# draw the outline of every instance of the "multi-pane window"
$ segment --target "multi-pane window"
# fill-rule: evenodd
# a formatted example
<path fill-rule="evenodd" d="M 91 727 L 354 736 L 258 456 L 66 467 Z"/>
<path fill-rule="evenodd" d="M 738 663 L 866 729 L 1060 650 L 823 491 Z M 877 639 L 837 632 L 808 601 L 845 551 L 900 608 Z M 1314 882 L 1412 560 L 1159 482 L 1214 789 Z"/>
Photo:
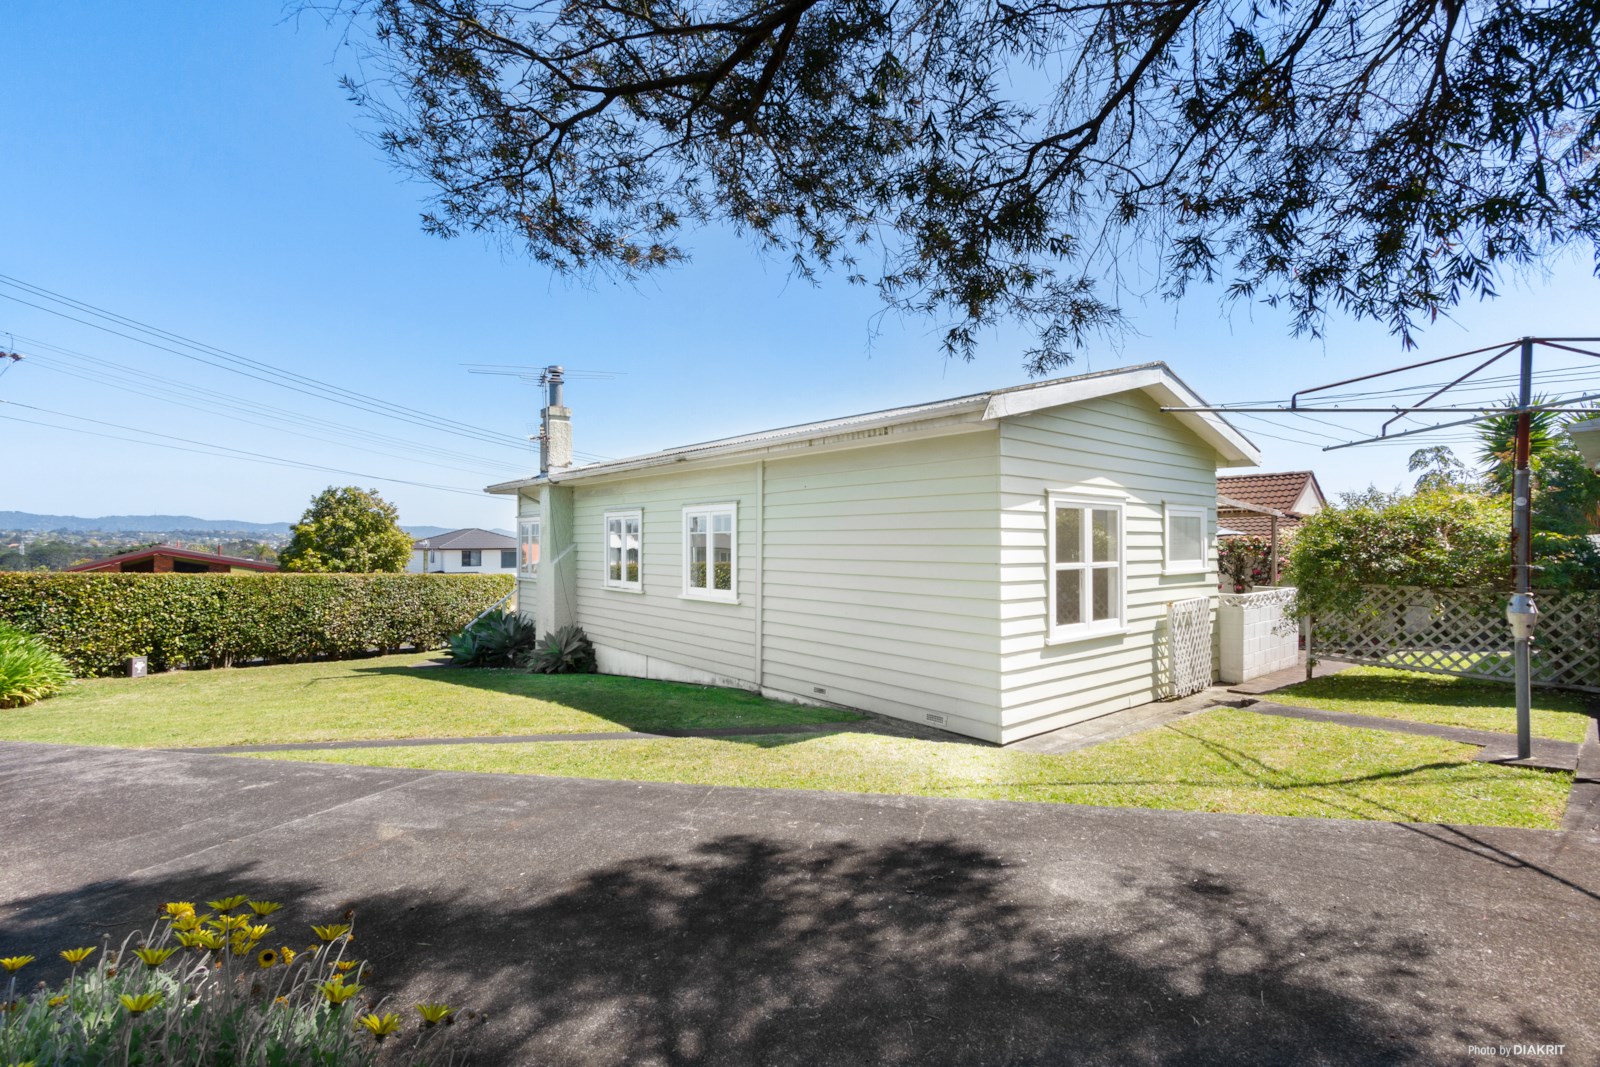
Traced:
<path fill-rule="evenodd" d="M 503 570 L 508 570 L 517 566 L 517 549 L 504 549 L 500 551 L 500 568 Z"/>
<path fill-rule="evenodd" d="M 605 517 L 605 532 L 604 555 L 605 564 L 604 583 L 606 587 L 638 592 L 642 591 L 641 576 L 642 512 L 630 511 L 606 512 Z"/>
<path fill-rule="evenodd" d="M 729 600 L 736 599 L 736 507 L 732 504 L 709 506 L 693 506 L 684 508 L 684 595 Z"/>
<path fill-rule="evenodd" d="M 1203 507 L 1167 505 L 1165 511 L 1165 571 L 1169 573 L 1196 573 L 1207 569 L 1207 540 L 1205 528 L 1207 512 Z"/>
<path fill-rule="evenodd" d="M 1124 615 L 1123 510 L 1119 503 L 1051 497 L 1049 501 L 1049 587 L 1050 637 L 1055 638 L 1122 628 Z"/>
<path fill-rule="evenodd" d="M 464 550 L 461 550 L 461 565 L 464 567 L 479 567 L 482 563 L 482 554 L 481 550 Z"/>
<path fill-rule="evenodd" d="M 540 553 L 541 520 L 537 518 L 523 519 L 519 524 L 519 558 L 517 564 L 519 572 L 523 575 L 531 577 L 536 576 Z"/>

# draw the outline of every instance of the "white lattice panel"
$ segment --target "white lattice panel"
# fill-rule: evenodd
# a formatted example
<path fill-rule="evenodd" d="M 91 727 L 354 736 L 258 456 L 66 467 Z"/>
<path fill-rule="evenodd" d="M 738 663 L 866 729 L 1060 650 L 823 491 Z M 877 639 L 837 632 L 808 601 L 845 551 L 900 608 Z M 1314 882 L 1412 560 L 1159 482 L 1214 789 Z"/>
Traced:
<path fill-rule="evenodd" d="M 1167 697 L 1176 698 L 1195 693 L 1211 684 L 1212 677 L 1211 600 L 1207 597 L 1170 602 L 1167 613 L 1168 674 Z"/>
<path fill-rule="evenodd" d="M 1317 657 L 1508 682 L 1514 679 L 1512 640 L 1504 615 L 1506 592 L 1370 586 L 1365 588 L 1361 602 L 1350 612 L 1314 617 L 1311 641 Z M 1536 595 L 1540 614 L 1532 647 L 1532 678 L 1535 685 L 1600 692 L 1600 595 L 1588 593 L 1546 593 Z"/>

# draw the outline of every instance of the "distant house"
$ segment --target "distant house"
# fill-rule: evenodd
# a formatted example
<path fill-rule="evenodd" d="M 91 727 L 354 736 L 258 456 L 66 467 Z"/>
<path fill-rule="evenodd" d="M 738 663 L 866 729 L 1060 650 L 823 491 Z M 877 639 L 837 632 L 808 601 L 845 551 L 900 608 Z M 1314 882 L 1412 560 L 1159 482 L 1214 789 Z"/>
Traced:
<path fill-rule="evenodd" d="M 1327 501 L 1312 471 L 1288 472 L 1219 476 L 1217 480 L 1219 536 L 1271 536 L 1275 527 L 1280 537 L 1290 535 L 1304 518 L 1321 510 Z"/>
<path fill-rule="evenodd" d="M 570 415 L 554 382 L 544 420 L 542 474 L 489 487 L 516 500 L 525 563 L 518 580 L 519 609 L 546 632 L 574 622 L 586 629 L 604 672 L 748 689 L 776 697 L 860 708 L 992 741 L 1007 742 L 1158 699 L 1169 657 L 1168 604 L 1178 600 L 1217 600 L 1215 513 L 1217 468 L 1256 465 L 1257 447 L 1218 414 L 1192 410 L 1203 402 L 1164 365 L 1152 363 L 690 445 L 627 459 L 572 466 Z"/>
<path fill-rule="evenodd" d="M 515 573 L 518 567 L 516 538 L 480 528 L 467 528 L 416 540 L 406 570 L 412 573 Z"/>
<path fill-rule="evenodd" d="M 158 545 L 101 560 L 69 567 L 68 571 L 104 573 L 220 573 L 273 572 L 280 569 L 276 564 L 256 559 L 229 556 L 170 545 Z"/>

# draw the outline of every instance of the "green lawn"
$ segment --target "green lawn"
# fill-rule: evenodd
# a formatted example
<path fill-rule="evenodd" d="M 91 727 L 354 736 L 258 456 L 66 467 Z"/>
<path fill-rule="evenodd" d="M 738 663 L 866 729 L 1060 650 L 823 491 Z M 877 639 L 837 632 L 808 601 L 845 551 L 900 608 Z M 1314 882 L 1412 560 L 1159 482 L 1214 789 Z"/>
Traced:
<path fill-rule="evenodd" d="M 774 702 L 746 692 L 608 676 L 546 676 L 518 672 L 411 667 L 433 656 L 402 655 L 360 660 L 159 674 L 142 679 L 107 678 L 78 681 L 64 694 L 23 709 L 0 711 L 0 739 L 133 747 L 183 747 L 303 741 L 594 732 L 671 727 L 735 727 L 856 720 L 852 713 Z"/>
<path fill-rule="evenodd" d="M 1470 762 L 1477 748 L 1440 740 L 1272 717 L 1222 707 L 1131 737 L 1057 757 L 962 743 L 924 741 L 857 732 L 736 738 L 475 745 L 297 752 L 266 757 L 350 764 L 740 786 L 1072 803 L 1219 812 L 1554 828 L 1559 825 L 1572 776 Z"/>
<path fill-rule="evenodd" d="M 1508 733 L 1516 732 L 1514 692 L 1511 685 L 1378 667 L 1355 667 L 1330 675 L 1294 685 L 1267 695 L 1267 699 L 1283 704 Z M 1536 688 L 1533 692 L 1531 722 L 1534 735 L 1555 740 L 1582 742 L 1588 719 L 1581 696 Z"/>

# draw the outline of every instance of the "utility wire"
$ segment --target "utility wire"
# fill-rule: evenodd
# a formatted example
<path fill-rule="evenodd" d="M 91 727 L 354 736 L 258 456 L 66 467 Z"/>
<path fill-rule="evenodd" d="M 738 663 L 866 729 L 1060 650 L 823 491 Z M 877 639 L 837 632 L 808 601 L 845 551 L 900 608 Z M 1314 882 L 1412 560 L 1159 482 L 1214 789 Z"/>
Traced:
<path fill-rule="evenodd" d="M 221 458 L 234 459 L 329 473 L 375 481 L 400 484 L 482 498 L 481 491 L 342 469 L 280 457 L 269 456 L 240 449 L 168 435 L 22 404 L 0 400 L 2 404 L 111 427 L 199 446 L 186 448 L 184 444 L 169 444 L 34 420 L 0 411 L 0 418 L 42 427 L 155 447 L 159 447 Z"/>
<path fill-rule="evenodd" d="M 86 368 L 54 366 L 56 356 L 34 355 L 38 365 L 65 374 L 131 391 L 167 402 L 233 418 L 237 412 L 290 423 L 284 428 L 304 437 L 302 426 L 358 441 L 356 447 L 412 462 L 431 462 L 416 458 L 416 441 L 366 430 L 349 429 L 329 424 L 326 420 L 280 408 L 243 397 L 197 389 L 192 384 L 154 374 L 111 360 L 30 339 L 31 347 L 96 365 Z M 485 473 L 524 469 L 521 465 L 482 457 L 430 445 L 428 454 L 462 461 Z M 164 392 L 151 390 L 151 385 L 158 385 L 207 402 L 203 404 L 185 403 Z M 370 447 L 370 442 L 385 443 L 401 449 L 402 454 L 384 453 Z"/>
<path fill-rule="evenodd" d="M 360 408 L 376 414 L 487 443 L 529 450 L 529 443 L 513 435 L 502 434 L 364 394 L 205 344 L 2 274 L 0 282 L 39 298 L 49 300 L 195 351 L 186 351 L 51 308 L 10 294 L 0 293 L 0 297 L 151 347 L 285 389 Z"/>

